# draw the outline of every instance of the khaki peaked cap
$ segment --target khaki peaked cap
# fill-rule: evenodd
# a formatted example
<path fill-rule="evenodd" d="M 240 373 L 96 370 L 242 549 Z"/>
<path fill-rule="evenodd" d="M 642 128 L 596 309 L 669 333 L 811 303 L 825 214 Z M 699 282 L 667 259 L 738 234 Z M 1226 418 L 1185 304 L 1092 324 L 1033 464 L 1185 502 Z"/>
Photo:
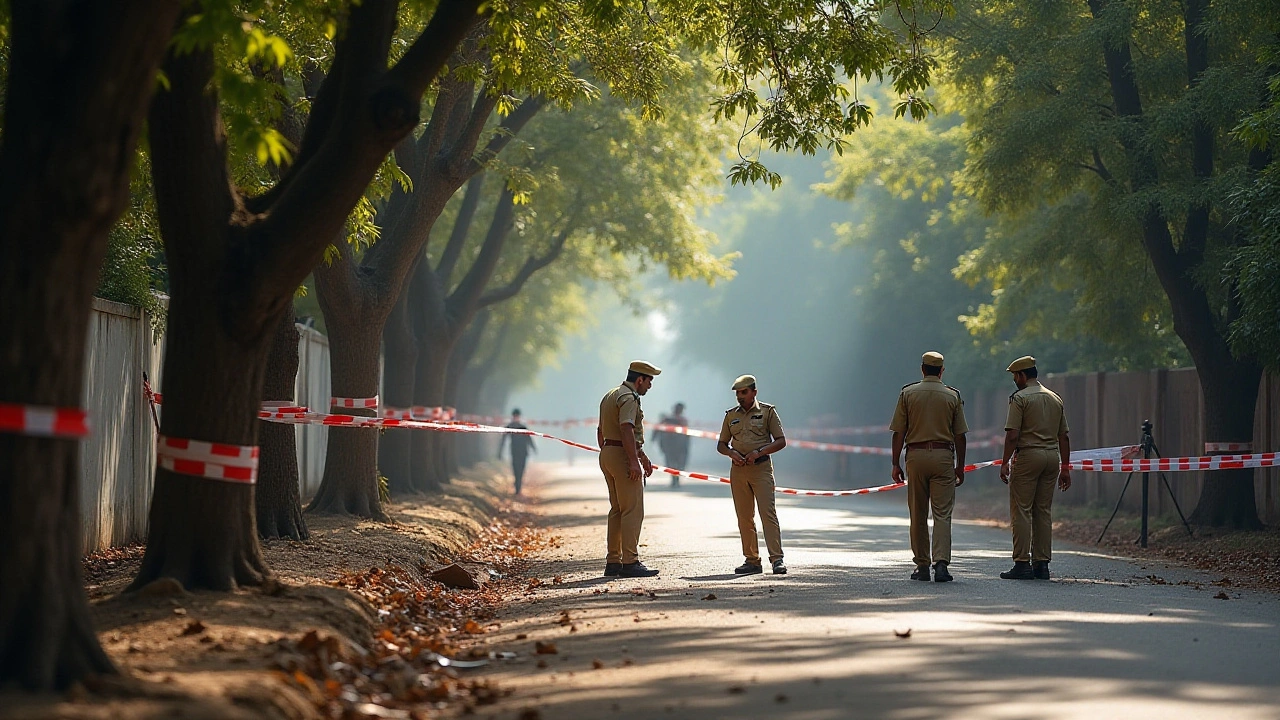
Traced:
<path fill-rule="evenodd" d="M 657 376 L 661 374 L 661 369 L 648 362 L 640 360 L 635 360 L 630 363 L 629 367 L 629 371 L 639 373 L 650 376 Z"/>
<path fill-rule="evenodd" d="M 757 383 L 755 376 L 748 374 L 744 374 L 737 378 L 732 385 L 732 389 L 735 391 L 753 386 Z"/>
<path fill-rule="evenodd" d="M 1007 372 L 1017 372 L 1024 371 L 1031 368 L 1036 367 L 1036 359 L 1031 356 L 1024 356 L 1017 359 L 1010 364 L 1007 369 Z"/>
<path fill-rule="evenodd" d="M 922 365 L 936 367 L 944 367 L 944 356 L 940 353 L 934 351 L 930 351 L 923 354 L 922 359 Z"/>

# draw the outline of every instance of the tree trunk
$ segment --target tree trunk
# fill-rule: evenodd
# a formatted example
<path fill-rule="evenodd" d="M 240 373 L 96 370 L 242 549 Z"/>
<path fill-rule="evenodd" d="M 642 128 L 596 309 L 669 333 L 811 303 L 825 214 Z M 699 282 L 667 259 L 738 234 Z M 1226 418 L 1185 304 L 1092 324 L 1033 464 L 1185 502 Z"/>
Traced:
<path fill-rule="evenodd" d="M 427 431 L 414 431 L 411 448 L 411 467 L 415 485 L 421 492 L 439 492 L 449 480 L 444 447 L 454 435 L 450 433 Z M 447 350 L 436 343 L 431 343 L 420 352 L 416 368 L 415 389 L 415 405 L 440 406 L 444 401 L 445 372 L 447 365 Z"/>
<path fill-rule="evenodd" d="M 461 411 L 461 390 L 467 371 L 476 355 L 492 315 L 488 309 L 481 311 L 473 321 L 455 347 L 449 358 L 445 388 L 445 404 Z M 448 457 L 448 471 L 451 476 L 457 475 L 462 467 L 474 464 L 480 453 L 480 435 L 457 435 Z"/>
<path fill-rule="evenodd" d="M 1254 417 L 1262 371 L 1257 365 L 1235 361 L 1224 367 L 1197 367 L 1205 403 L 1205 437 L 1207 442 L 1252 443 L 1254 433 Z M 1263 526 L 1258 517 L 1254 485 L 1255 471 L 1251 469 L 1207 471 L 1198 503 L 1188 519 L 1192 524 L 1243 529 L 1259 529 Z"/>
<path fill-rule="evenodd" d="M 78 408 L 83 402 L 84 354 L 91 300 L 106 250 L 108 232 L 126 205 L 134 152 L 158 66 L 175 26 L 179 4 L 157 0 L 128 3 L 14 2 L 10 4 L 10 44 L 3 128 L 0 139 L 0 309 L 0 402 Z M 31 691 L 62 689 L 88 674 L 115 672 L 94 633 L 83 589 L 79 506 L 80 450 L 77 440 L 0 434 L 0 542 L 5 549 L 0 571 L 0 686 L 14 682 Z"/>
<path fill-rule="evenodd" d="M 307 511 L 347 514 L 384 521 L 388 519 L 382 508 L 379 491 L 377 466 L 379 430 L 375 428 L 330 427 L 324 473 L 320 487 Z M 368 398 L 378 394 L 379 374 L 378 352 L 381 327 L 347 323 L 348 315 L 326 313 L 326 326 L 329 331 L 332 389 L 332 394 L 337 397 Z M 343 409 L 342 414 L 373 416 L 377 413 L 371 409 Z"/>
<path fill-rule="evenodd" d="M 1171 306 L 1174 329 L 1195 363 L 1204 395 L 1206 439 L 1211 442 L 1251 442 L 1255 404 L 1261 371 L 1254 362 L 1235 360 L 1222 330 L 1232 319 L 1229 311 L 1224 318 L 1196 277 L 1201 272 L 1210 230 L 1208 220 L 1211 207 L 1199 204 L 1188 205 L 1180 244 L 1175 245 L 1169 217 L 1176 215 L 1149 198 L 1161 187 L 1160 170 L 1150 148 L 1136 132 L 1119 136 L 1130 166 L 1128 183 L 1131 193 L 1148 197 L 1140 223 L 1143 245 Z M 1200 524 L 1247 528 L 1260 527 L 1252 485 L 1253 471 L 1210 471 L 1192 519 Z M 1140 129 L 1145 121 L 1137 72 L 1128 38 L 1110 37 L 1103 39 L 1103 54 L 1116 115 Z M 1197 85 L 1208 66 L 1208 44 L 1201 27 L 1208 4 L 1202 0 L 1193 0 L 1184 5 L 1186 25 L 1185 47 L 1189 85 Z M 1192 173 L 1203 185 L 1209 183 L 1213 173 L 1213 129 L 1202 122 L 1195 123 L 1189 147 Z M 1098 19 L 1110 11 L 1110 0 L 1087 0 L 1093 16 Z M 1235 292 L 1233 287 L 1226 287 L 1228 297 Z"/>
<path fill-rule="evenodd" d="M 169 253 L 171 291 L 164 373 L 165 410 L 161 429 L 162 436 L 244 446 L 255 446 L 262 384 L 270 336 L 265 331 L 250 344 L 230 337 L 221 321 L 220 306 L 210 306 L 208 298 L 222 299 L 212 287 L 219 275 L 175 261 L 177 253 Z M 177 579 L 184 587 L 225 591 L 247 585 L 257 585 L 270 575 L 258 541 L 255 513 L 254 485 L 180 474 L 158 466 L 150 514 L 150 530 L 143 562 L 130 591 L 162 577 Z M 166 247 L 173 247 L 175 232 L 166 233 Z"/>
<path fill-rule="evenodd" d="M 256 492 L 256 510 L 258 531 L 261 537 L 268 539 L 285 538 L 304 541 L 310 536 L 302 513 L 296 445 L 296 425 L 260 420 L 259 434 L 260 448 L 259 482 Z M 276 329 L 267 363 L 263 396 L 265 401 L 294 401 L 299 360 L 299 333 L 294 321 L 294 310 L 291 304 L 282 315 Z"/>
<path fill-rule="evenodd" d="M 418 346 L 411 324 L 411 316 L 407 307 L 408 292 L 401 292 L 383 330 L 384 364 L 383 375 L 384 405 L 406 409 L 414 404 L 414 385 Z M 389 489 L 394 497 L 415 492 L 412 480 L 410 458 L 411 438 L 418 430 L 388 428 L 384 433 L 379 444 L 379 469 L 388 480 Z M 426 264 L 425 258 L 419 258 L 418 264 Z"/>

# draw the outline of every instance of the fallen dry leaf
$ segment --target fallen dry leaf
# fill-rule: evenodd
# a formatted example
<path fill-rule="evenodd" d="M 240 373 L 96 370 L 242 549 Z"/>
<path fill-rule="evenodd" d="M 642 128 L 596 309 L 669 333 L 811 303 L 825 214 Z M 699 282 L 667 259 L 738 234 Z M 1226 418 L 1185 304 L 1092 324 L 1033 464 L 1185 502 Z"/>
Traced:
<path fill-rule="evenodd" d="M 199 634 L 206 630 L 206 626 L 198 620 L 191 620 L 181 633 L 183 636 L 187 636 Z"/>
<path fill-rule="evenodd" d="M 746 687 L 740 685 L 729 686 L 728 691 L 729 694 L 744 694 L 746 691 Z"/>
<path fill-rule="evenodd" d="M 716 595 L 714 593 L 710 593 L 708 594 L 701 599 L 705 601 L 710 600 L 714 600 L 718 599 Z"/>
<path fill-rule="evenodd" d="M 1230 599 L 1228 595 L 1225 591 L 1220 591 L 1219 593 L 1213 596 L 1215 599 L 1226 600 Z"/>
<path fill-rule="evenodd" d="M 894 635 L 899 638 L 907 638 L 911 637 L 912 630 L 909 628 L 904 631 L 894 630 Z"/>
<path fill-rule="evenodd" d="M 784 694 L 780 693 L 775 696 L 774 700 L 777 703 L 784 703 L 789 701 L 789 697 Z"/>
<path fill-rule="evenodd" d="M 540 655 L 545 654 L 558 654 L 557 646 L 552 642 L 535 641 L 535 653 Z"/>
<path fill-rule="evenodd" d="M 599 659 L 593 659 L 592 663 L 593 669 L 603 669 L 605 666 L 604 662 Z"/>

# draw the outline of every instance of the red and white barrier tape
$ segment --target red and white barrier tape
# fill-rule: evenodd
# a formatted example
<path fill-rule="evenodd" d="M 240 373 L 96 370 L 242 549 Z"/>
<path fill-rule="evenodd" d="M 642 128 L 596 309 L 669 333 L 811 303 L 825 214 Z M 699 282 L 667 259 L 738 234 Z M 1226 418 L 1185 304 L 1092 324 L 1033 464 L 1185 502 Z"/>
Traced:
<path fill-rule="evenodd" d="M 1246 453 L 1251 452 L 1253 448 L 1251 442 L 1206 442 L 1204 450 L 1205 454 L 1234 453 Z"/>
<path fill-rule="evenodd" d="M 8 403 L 0 403 L 0 432 L 39 437 L 64 438 L 82 438 L 89 434 L 89 429 L 86 411 L 78 408 L 64 408 Z"/>
<path fill-rule="evenodd" d="M 792 447 L 827 452 L 838 452 L 854 454 L 864 454 L 886 456 L 892 456 L 892 450 L 888 447 L 847 445 L 803 440 L 788 439 L 787 446 Z M 670 433 L 715 440 L 719 440 L 719 433 L 711 431 L 676 425 L 658 424 L 650 427 L 653 431 Z M 967 448 L 980 448 L 1002 446 L 1003 440 L 980 440 L 967 443 Z"/>
<path fill-rule="evenodd" d="M 379 397 L 376 395 L 369 398 L 357 398 L 335 397 L 330 397 L 330 407 L 346 408 L 375 409 L 379 406 Z"/>
<path fill-rule="evenodd" d="M 403 420 L 419 420 L 437 422 L 453 422 L 457 416 L 456 411 L 453 407 L 427 406 L 414 406 L 410 408 L 383 407 L 379 411 L 379 416 L 382 417 Z"/>
<path fill-rule="evenodd" d="M 176 473 L 217 480 L 249 484 L 256 483 L 259 455 L 259 448 L 255 446 L 242 446 L 160 436 L 157 443 L 157 457 L 159 466 Z"/>
<path fill-rule="evenodd" d="M 1070 463 L 1072 469 L 1101 472 L 1207 471 L 1272 467 L 1280 465 L 1280 453 L 1269 453 L 1234 455 L 1219 455 L 1199 457 L 1187 457 L 1117 460 L 1088 460 Z"/>

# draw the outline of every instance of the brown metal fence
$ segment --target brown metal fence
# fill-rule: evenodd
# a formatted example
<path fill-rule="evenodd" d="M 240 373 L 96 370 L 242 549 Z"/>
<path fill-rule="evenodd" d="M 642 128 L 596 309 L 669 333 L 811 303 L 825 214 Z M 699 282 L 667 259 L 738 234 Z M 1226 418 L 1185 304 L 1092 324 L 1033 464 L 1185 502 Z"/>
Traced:
<path fill-rule="evenodd" d="M 1074 447 L 1078 449 L 1137 444 L 1141 437 L 1141 423 L 1148 419 L 1154 424 L 1153 436 L 1163 457 L 1204 455 L 1203 401 L 1195 369 L 1047 375 L 1042 383 L 1063 397 Z M 1265 375 L 1260 385 L 1255 414 L 1254 452 L 1271 452 L 1280 449 L 1280 378 Z M 1059 496 L 1056 502 L 1078 505 L 1092 504 L 1108 507 L 1115 505 L 1126 477 L 1122 473 L 1077 473 L 1075 488 Z M 983 393 L 966 401 L 966 413 L 971 428 L 1002 428 L 1008 403 L 1008 392 Z M 1280 518 L 1280 468 L 1257 469 L 1255 482 L 1259 516 L 1268 524 Z M 1191 513 L 1198 498 L 1205 473 L 1169 473 L 1169 481 L 1184 512 Z M 1158 515 L 1175 512 L 1164 489 L 1153 483 L 1150 499 L 1153 513 Z M 1134 486 L 1126 494 L 1122 508 L 1133 511 L 1140 510 L 1140 494 Z"/>

